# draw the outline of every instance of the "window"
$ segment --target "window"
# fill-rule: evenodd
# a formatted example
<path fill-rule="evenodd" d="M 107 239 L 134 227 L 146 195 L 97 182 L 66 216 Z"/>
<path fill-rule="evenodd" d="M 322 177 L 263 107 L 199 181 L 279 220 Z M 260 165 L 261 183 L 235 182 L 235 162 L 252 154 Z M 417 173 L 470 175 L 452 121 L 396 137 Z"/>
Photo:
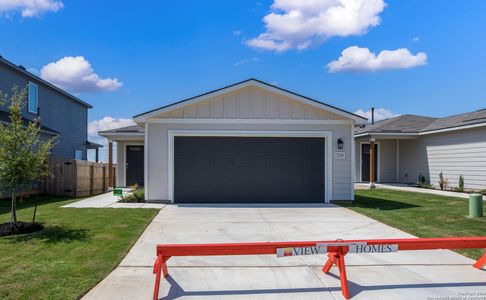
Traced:
<path fill-rule="evenodd" d="M 28 111 L 32 113 L 37 114 L 38 110 L 38 86 L 35 84 L 31 82 L 29 82 L 28 91 Z"/>
<path fill-rule="evenodd" d="M 75 160 L 83 160 L 83 151 L 81 150 L 75 150 L 74 157 Z"/>

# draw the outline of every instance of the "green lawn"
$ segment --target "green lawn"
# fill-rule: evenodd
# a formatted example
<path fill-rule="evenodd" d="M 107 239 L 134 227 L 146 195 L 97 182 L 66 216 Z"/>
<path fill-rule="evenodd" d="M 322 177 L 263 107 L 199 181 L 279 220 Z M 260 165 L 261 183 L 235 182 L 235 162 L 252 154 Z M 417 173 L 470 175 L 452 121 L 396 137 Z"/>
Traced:
<path fill-rule="evenodd" d="M 471 219 L 467 217 L 468 213 L 468 200 L 459 198 L 439 196 L 431 194 L 405 192 L 381 189 L 373 190 L 356 190 L 356 198 L 353 204 L 347 203 L 339 203 L 339 204 L 384 223 L 419 237 L 441 237 L 464 236 L 486 236 L 486 218 L 479 218 Z M 466 249 L 456 251 L 475 260 L 483 254 L 483 249 Z"/>
<path fill-rule="evenodd" d="M 75 299 L 80 297 L 110 273 L 123 258 L 158 211 L 153 209 L 86 209 L 64 208 L 59 207 L 74 201 L 69 199 L 44 196 L 38 208 L 36 219 L 44 224 L 45 229 L 39 232 L 11 237 L 0 237 L 0 299 Z M 25 201 L 20 207 L 18 212 L 20 221 L 28 221 L 32 219 L 33 207 L 32 201 Z M 6 200 L 0 200 L 0 223 L 8 221 L 10 216 L 9 211 L 10 202 Z"/>

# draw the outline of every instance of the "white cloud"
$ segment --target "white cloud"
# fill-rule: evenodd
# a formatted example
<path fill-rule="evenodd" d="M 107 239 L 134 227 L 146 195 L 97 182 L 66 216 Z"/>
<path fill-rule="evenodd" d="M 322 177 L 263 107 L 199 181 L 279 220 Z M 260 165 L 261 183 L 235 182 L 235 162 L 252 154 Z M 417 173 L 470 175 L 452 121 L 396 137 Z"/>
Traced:
<path fill-rule="evenodd" d="M 97 136 L 99 131 L 104 131 L 112 129 L 130 126 L 135 124 L 131 118 L 114 118 L 110 116 L 106 116 L 101 119 L 92 121 L 88 125 L 88 135 L 93 136 Z"/>
<path fill-rule="evenodd" d="M 256 62 L 260 60 L 256 57 L 251 57 L 253 58 L 246 58 L 242 60 L 235 63 L 234 64 L 235 67 L 237 67 L 241 65 L 246 64 L 250 62 Z"/>
<path fill-rule="evenodd" d="M 400 114 L 396 114 L 391 111 L 391 110 L 384 108 L 376 108 L 375 111 L 375 121 L 378 121 L 391 118 L 398 116 L 400 116 Z M 354 113 L 363 117 L 367 118 L 370 123 L 371 121 L 371 109 L 367 111 L 362 110 L 364 109 L 360 109 L 354 112 Z"/>
<path fill-rule="evenodd" d="M 63 2 L 55 0 L 0 0 L 0 13 L 19 12 L 22 17 L 38 17 L 44 13 L 49 12 L 56 12 L 64 7 Z"/>
<path fill-rule="evenodd" d="M 329 72 L 354 71 L 372 71 L 392 69 L 405 69 L 425 65 L 427 62 L 427 56 L 425 52 L 420 52 L 414 55 L 407 49 L 403 48 L 395 50 L 383 50 L 377 55 L 373 53 L 367 48 L 361 48 L 357 46 L 352 46 L 343 50 L 340 57 L 336 60 L 331 62 L 327 65 Z"/>
<path fill-rule="evenodd" d="M 321 43 L 334 36 L 364 35 L 369 29 L 380 24 L 379 14 L 383 11 L 386 5 L 384 0 L 274 0 L 271 12 L 263 18 L 265 25 L 266 31 L 255 38 L 247 41 L 248 45 L 255 48 L 280 52 L 290 49 L 305 49 L 312 45 Z"/>
<path fill-rule="evenodd" d="M 67 56 L 55 62 L 50 63 L 42 67 L 41 72 L 41 77 L 44 79 L 61 88 L 74 93 L 89 92 L 112 91 L 116 90 L 122 86 L 122 83 L 115 78 L 100 78 L 94 71 L 90 63 L 82 56 Z"/>
<path fill-rule="evenodd" d="M 110 116 L 106 116 L 101 119 L 92 121 L 88 125 L 88 138 L 89 140 L 103 145 L 103 148 L 100 148 L 99 153 L 99 159 L 104 162 L 108 161 L 108 143 L 106 138 L 99 136 L 97 132 L 134 125 L 135 125 L 132 119 L 128 118 L 114 118 Z M 94 161 L 94 155 L 92 152 L 89 159 Z M 115 144 L 113 151 L 114 155 L 116 155 L 116 146 Z M 115 156 L 113 161 L 116 161 L 116 156 Z"/>
<path fill-rule="evenodd" d="M 243 32 L 242 30 L 235 30 L 234 32 L 233 30 L 233 35 L 236 36 L 240 36 L 244 33 Z"/>
<path fill-rule="evenodd" d="M 420 41 L 420 37 L 415 37 L 411 40 L 414 42 L 416 42 Z"/>

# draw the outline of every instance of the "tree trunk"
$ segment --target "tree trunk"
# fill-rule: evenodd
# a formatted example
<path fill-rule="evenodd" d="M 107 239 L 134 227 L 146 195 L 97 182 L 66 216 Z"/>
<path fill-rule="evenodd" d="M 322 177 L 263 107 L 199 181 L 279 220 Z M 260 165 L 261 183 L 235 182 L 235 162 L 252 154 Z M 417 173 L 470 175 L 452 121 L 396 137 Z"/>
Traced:
<path fill-rule="evenodd" d="M 16 194 L 15 189 L 12 189 L 11 202 L 11 222 L 13 226 L 15 226 L 17 222 L 16 207 Z"/>
<path fill-rule="evenodd" d="M 34 210 L 32 223 L 35 223 L 36 212 L 38 204 L 39 198 L 39 182 L 37 182 L 37 184 L 36 189 L 37 187 L 36 196 L 36 201 Z"/>

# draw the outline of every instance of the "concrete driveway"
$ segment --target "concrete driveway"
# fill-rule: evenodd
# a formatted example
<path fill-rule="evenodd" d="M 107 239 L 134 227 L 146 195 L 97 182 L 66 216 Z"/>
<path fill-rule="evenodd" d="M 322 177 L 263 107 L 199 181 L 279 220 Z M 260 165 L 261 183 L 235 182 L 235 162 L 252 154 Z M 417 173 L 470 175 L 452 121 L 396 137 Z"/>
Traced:
<path fill-rule="evenodd" d="M 159 243 L 199 243 L 222 242 L 276 241 L 370 238 L 404 238 L 413 236 L 347 209 L 331 205 L 289 205 L 275 206 L 255 205 L 249 206 L 227 205 L 167 205 L 160 212 L 118 267 L 97 286 L 86 295 L 83 299 L 151 299 L 153 290 L 154 280 L 152 268 L 155 257 L 155 246 Z M 186 298 L 241 299 L 342 299 L 337 271 L 333 267 L 331 276 L 321 273 L 324 256 L 309 256 L 278 258 L 272 255 L 261 256 L 199 257 L 173 258 L 168 262 L 170 277 L 161 283 L 160 297 L 164 299 Z M 428 251 L 408 251 L 386 254 L 350 254 L 346 256 L 348 277 L 352 299 L 450 299 L 463 295 L 486 297 L 486 272 L 472 267 L 473 261 L 453 252 L 445 250 Z"/>

